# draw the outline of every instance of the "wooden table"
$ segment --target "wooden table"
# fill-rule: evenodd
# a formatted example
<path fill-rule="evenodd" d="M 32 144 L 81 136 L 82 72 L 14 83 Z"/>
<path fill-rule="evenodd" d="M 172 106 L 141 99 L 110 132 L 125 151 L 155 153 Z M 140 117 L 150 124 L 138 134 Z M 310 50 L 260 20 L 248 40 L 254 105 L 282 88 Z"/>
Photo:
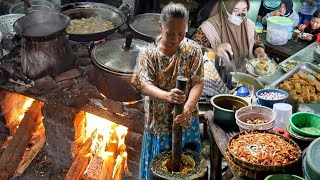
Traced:
<path fill-rule="evenodd" d="M 263 43 L 265 46 L 265 50 L 266 52 L 269 56 L 270 57 L 276 60 L 277 62 L 278 63 L 289 57 L 293 55 L 297 52 L 301 50 L 310 44 L 311 44 L 310 42 L 299 39 L 298 42 L 295 42 L 291 40 L 288 41 L 288 43 L 282 46 L 276 46 L 271 44 L 266 41 L 266 32 L 262 32 L 264 33 L 259 34 L 260 39 Z M 279 60 L 276 59 L 278 58 Z"/>

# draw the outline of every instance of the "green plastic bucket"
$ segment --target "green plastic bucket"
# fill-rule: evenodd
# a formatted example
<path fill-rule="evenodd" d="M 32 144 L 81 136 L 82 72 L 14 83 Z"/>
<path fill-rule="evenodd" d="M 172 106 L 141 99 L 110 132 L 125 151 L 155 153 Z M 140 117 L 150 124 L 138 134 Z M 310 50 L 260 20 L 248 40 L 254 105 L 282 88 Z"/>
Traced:
<path fill-rule="evenodd" d="M 290 118 L 290 124 L 292 128 L 293 131 L 303 136 L 308 137 L 320 137 L 320 117 L 319 115 L 307 112 L 300 112 L 293 114 Z"/>

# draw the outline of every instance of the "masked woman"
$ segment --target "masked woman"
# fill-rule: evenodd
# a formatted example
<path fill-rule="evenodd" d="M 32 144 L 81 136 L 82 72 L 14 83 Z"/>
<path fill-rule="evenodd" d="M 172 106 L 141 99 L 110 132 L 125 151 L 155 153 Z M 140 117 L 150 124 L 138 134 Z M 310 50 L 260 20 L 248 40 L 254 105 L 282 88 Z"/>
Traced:
<path fill-rule="evenodd" d="M 245 62 L 244 58 L 253 58 L 255 54 L 255 56 L 262 58 L 266 58 L 267 56 L 265 52 L 263 43 L 259 39 L 259 38 L 255 32 L 255 25 L 253 21 L 246 17 L 248 12 L 250 8 L 249 0 L 223 0 L 218 2 L 211 13 L 213 16 L 209 18 L 204 22 L 200 26 L 192 38 L 196 42 L 205 47 L 213 49 L 216 51 L 217 55 L 221 57 L 226 63 L 226 64 L 230 64 L 229 59 L 227 52 L 231 55 L 234 61 L 236 66 L 239 71 L 243 71 L 245 70 L 244 66 Z"/>
<path fill-rule="evenodd" d="M 267 18 L 274 16 L 280 16 L 289 18 L 293 20 L 294 22 L 293 27 L 296 26 L 298 26 L 299 22 L 299 17 L 298 13 L 294 10 L 293 9 L 293 4 L 292 0 L 282 0 L 279 9 L 271 12 L 266 15 L 262 18 L 262 24 L 267 25 Z"/>
<path fill-rule="evenodd" d="M 146 119 L 143 140 L 140 167 L 140 179 L 150 179 L 150 163 L 152 159 L 160 153 L 171 150 L 172 126 L 173 121 L 183 126 L 182 135 L 182 143 L 183 147 L 189 146 L 195 148 L 192 150 L 200 151 L 200 141 L 199 122 L 197 104 L 203 88 L 203 65 L 201 48 L 195 43 L 190 40 L 184 38 L 186 31 L 188 19 L 188 12 L 182 4 L 178 4 L 170 3 L 162 9 L 160 20 L 161 35 L 156 45 L 149 47 L 139 55 L 136 67 L 136 73 L 132 80 L 133 85 L 146 96 L 145 103 Z M 184 92 L 176 88 L 176 81 L 179 74 L 189 79 L 186 89 Z M 174 120 L 172 112 L 174 104 L 184 104 L 183 113 L 179 115 Z"/>

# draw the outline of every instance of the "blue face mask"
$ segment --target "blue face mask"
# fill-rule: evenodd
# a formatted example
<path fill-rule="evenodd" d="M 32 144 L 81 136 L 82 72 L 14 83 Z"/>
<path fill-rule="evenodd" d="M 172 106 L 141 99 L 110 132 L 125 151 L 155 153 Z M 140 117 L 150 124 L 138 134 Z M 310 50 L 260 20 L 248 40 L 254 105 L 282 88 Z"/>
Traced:
<path fill-rule="evenodd" d="M 264 6 L 268 9 L 274 9 L 278 7 L 279 7 L 282 1 L 280 0 L 263 0 L 263 2 Z"/>

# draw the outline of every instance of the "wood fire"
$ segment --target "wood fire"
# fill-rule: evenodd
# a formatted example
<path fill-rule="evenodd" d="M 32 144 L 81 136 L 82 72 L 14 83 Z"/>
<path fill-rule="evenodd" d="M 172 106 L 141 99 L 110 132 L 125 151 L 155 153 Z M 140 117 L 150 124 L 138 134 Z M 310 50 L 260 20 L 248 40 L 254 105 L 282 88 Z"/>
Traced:
<path fill-rule="evenodd" d="M 84 119 L 86 128 L 85 133 L 85 139 L 84 145 L 76 156 L 66 176 L 66 179 L 96 179 L 111 180 L 115 179 L 117 180 L 122 179 L 123 175 L 127 168 L 126 162 L 127 158 L 126 146 L 124 142 L 125 137 L 127 133 L 127 128 L 112 122 L 89 113 L 85 113 Z"/>
<path fill-rule="evenodd" d="M 127 155 L 125 142 L 125 138 L 128 131 L 128 128 L 86 112 L 82 111 L 78 111 L 80 115 L 73 121 L 82 121 L 84 126 L 84 131 L 80 131 L 81 142 L 76 142 L 81 144 L 81 148 L 73 154 L 73 162 L 65 177 L 66 180 L 70 179 L 101 180 L 121 180 L 124 174 L 128 173 L 127 160 Z M 0 144 L 4 151 L 0 153 L 0 179 L 8 179 L 16 176 L 20 176 L 29 165 L 37 154 L 43 147 L 46 141 L 46 134 L 44 125 L 42 121 L 44 117 L 41 112 L 43 108 L 44 103 L 34 99 L 18 94 L 5 91 L 0 91 L 1 114 L 4 118 L 6 127 L 9 131 L 7 139 L 4 143 Z M 78 126 L 74 129 L 81 129 Z"/>
<path fill-rule="evenodd" d="M 43 104 L 42 102 L 35 100 L 31 98 L 14 93 L 10 93 L 6 91 L 1 91 L 0 99 L 2 107 L 2 116 L 4 117 L 6 126 L 10 132 L 10 136 L 8 136 L 6 141 L 2 144 L 1 148 L 5 148 L 2 154 L 0 154 L 0 179 L 8 179 L 13 176 L 17 176 L 21 175 L 31 162 L 33 159 L 42 148 L 45 142 L 45 130 L 42 121 L 43 117 L 41 111 Z"/>

